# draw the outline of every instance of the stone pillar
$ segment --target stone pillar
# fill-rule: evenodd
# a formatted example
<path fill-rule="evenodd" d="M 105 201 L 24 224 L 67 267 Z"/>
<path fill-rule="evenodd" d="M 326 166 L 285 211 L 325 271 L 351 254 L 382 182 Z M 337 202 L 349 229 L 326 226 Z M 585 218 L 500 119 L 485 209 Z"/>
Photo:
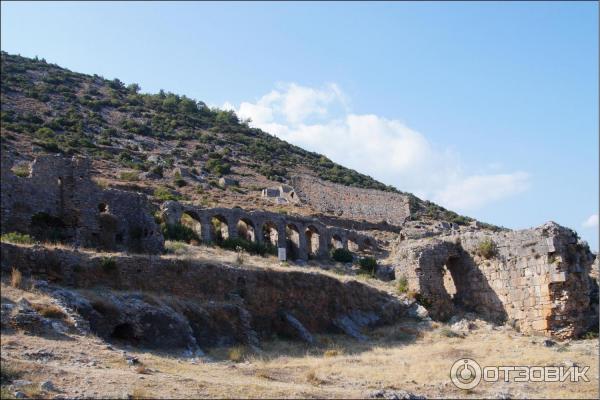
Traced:
<path fill-rule="evenodd" d="M 298 254 L 299 252 L 298 258 L 302 260 L 307 260 L 308 258 L 308 250 L 309 252 L 306 234 L 306 227 L 304 226 L 300 226 L 298 227 L 299 231 L 299 235 Z"/>
<path fill-rule="evenodd" d="M 212 236 L 212 226 L 210 218 L 211 217 L 207 215 L 202 217 L 200 222 L 201 224 L 201 238 L 204 243 L 211 243 L 213 239 Z"/>
<path fill-rule="evenodd" d="M 262 244 L 264 243 L 263 232 L 263 221 L 259 220 L 256 221 L 252 220 L 251 221 L 254 227 L 254 234 L 255 240 L 257 244 Z"/>
<path fill-rule="evenodd" d="M 323 231 L 319 233 L 319 250 L 317 256 L 320 258 L 327 258 L 329 252 L 328 249 L 328 242 L 329 234 L 324 228 Z"/>
<path fill-rule="evenodd" d="M 238 234 L 237 227 L 238 218 L 236 217 L 228 217 L 227 219 L 228 233 L 228 237 L 229 239 L 233 239 L 238 238 Z"/>
<path fill-rule="evenodd" d="M 342 248 L 346 250 L 348 250 L 348 239 L 346 235 L 345 235 L 341 238 L 342 242 Z"/>
<path fill-rule="evenodd" d="M 277 247 L 282 248 L 286 248 L 286 226 L 285 222 L 282 221 L 277 223 L 278 238 L 278 242 Z"/>

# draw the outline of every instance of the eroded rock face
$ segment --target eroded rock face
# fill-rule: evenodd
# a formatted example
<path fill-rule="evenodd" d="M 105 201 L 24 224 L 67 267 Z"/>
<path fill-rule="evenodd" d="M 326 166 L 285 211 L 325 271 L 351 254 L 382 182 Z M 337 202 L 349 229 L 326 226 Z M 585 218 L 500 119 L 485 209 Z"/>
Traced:
<path fill-rule="evenodd" d="M 317 333 L 345 333 L 363 340 L 367 327 L 394 322 L 408 314 L 408 306 L 392 296 L 356 281 L 345 282 L 317 273 L 255 269 L 148 256 L 113 256 L 114 267 L 107 268 L 103 258 L 63 249 L 47 249 L 41 246 L 25 247 L 2 243 L 2 269 L 7 272 L 14 264 L 27 277 L 50 279 L 47 289 L 53 297 L 60 299 L 88 322 L 90 330 L 105 338 L 127 340 L 146 347 L 163 348 L 183 347 L 192 349 L 196 346 L 207 347 L 241 343 L 257 347 L 260 338 L 279 334 L 310 341 L 311 335 Z"/>
<path fill-rule="evenodd" d="M 447 319 L 454 313 L 454 308 L 458 306 L 473 311 L 494 322 L 510 322 L 522 331 L 528 333 L 537 332 L 564 338 L 578 335 L 587 330 L 591 312 L 590 301 L 591 282 L 589 274 L 594 257 L 586 243 L 579 241 L 576 232 L 551 222 L 537 228 L 519 231 L 490 232 L 486 231 L 472 232 L 438 238 L 396 243 L 395 251 L 397 264 L 396 276 L 406 276 L 410 288 L 418 293 L 434 318 Z M 449 289 L 446 283 L 450 276 L 454 287 Z"/>

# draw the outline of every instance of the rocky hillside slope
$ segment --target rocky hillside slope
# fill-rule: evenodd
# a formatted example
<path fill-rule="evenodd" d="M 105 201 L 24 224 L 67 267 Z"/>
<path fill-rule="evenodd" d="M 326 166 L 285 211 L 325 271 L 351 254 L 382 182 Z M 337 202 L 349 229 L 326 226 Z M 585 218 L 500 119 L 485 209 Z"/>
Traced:
<path fill-rule="evenodd" d="M 397 189 L 378 182 L 372 178 L 332 162 L 324 156 L 301 149 L 258 129 L 249 127 L 247 121 L 240 121 L 233 112 L 209 108 L 205 103 L 164 91 L 154 94 L 141 93 L 139 85 L 132 83 L 127 85 L 117 79 L 108 80 L 100 76 L 76 73 L 41 60 L 11 55 L 3 52 L 1 56 L 2 150 L 13 154 L 17 159 L 30 161 L 39 153 L 62 153 L 66 155 L 84 155 L 93 158 L 96 175 L 102 184 L 144 192 L 161 201 L 172 199 L 189 200 L 208 206 L 221 205 L 284 210 L 304 214 L 321 212 L 306 204 L 280 206 L 260 198 L 260 192 L 263 188 L 290 181 L 293 176 L 305 174 L 327 181 L 353 187 L 400 193 Z M 423 201 L 407 193 L 414 219 L 425 219 L 467 224 L 474 221 L 427 201 Z M 223 189 L 217 181 L 221 176 L 235 179 L 240 184 Z"/>

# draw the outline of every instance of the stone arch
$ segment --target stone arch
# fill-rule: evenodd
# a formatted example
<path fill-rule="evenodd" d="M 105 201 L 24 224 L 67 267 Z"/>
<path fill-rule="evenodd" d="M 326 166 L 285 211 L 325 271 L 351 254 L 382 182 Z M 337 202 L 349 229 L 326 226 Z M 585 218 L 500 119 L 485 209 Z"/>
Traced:
<path fill-rule="evenodd" d="M 359 241 L 359 245 L 361 252 L 368 254 L 373 254 L 375 251 L 377 247 L 373 239 L 369 238 L 370 237 L 366 237 Z"/>
<path fill-rule="evenodd" d="M 300 250 L 300 231 L 297 226 L 293 223 L 287 223 L 285 227 L 286 237 L 287 258 L 290 259 L 295 260 L 301 257 Z"/>
<path fill-rule="evenodd" d="M 330 240 L 328 245 L 330 249 L 334 249 L 343 248 L 343 240 L 341 235 L 337 233 L 333 233 Z"/>
<path fill-rule="evenodd" d="M 180 223 L 188 228 L 192 229 L 199 239 L 202 237 L 202 225 L 199 217 L 195 213 L 187 211 L 183 211 L 180 218 Z M 199 244 L 197 243 L 191 243 L 194 244 Z"/>
<path fill-rule="evenodd" d="M 255 224 L 249 218 L 241 217 L 237 222 L 236 226 L 238 237 L 251 242 L 255 242 L 257 239 Z"/>
<path fill-rule="evenodd" d="M 262 226 L 261 231 L 263 242 L 268 245 L 275 247 L 277 247 L 279 242 L 279 235 L 277 226 L 274 222 L 270 221 L 266 221 Z"/>
<path fill-rule="evenodd" d="M 359 241 L 353 236 L 349 236 L 347 240 L 347 244 L 348 250 L 354 253 L 357 253 L 361 251 L 361 246 L 360 248 Z"/>
<path fill-rule="evenodd" d="M 307 246 L 308 258 L 316 258 L 320 255 L 321 251 L 320 245 L 321 241 L 321 234 L 318 230 L 314 225 L 308 225 L 305 230 L 304 234 L 305 234 Z"/>
<path fill-rule="evenodd" d="M 229 225 L 226 217 L 220 214 L 216 214 L 211 216 L 210 220 L 211 230 L 211 237 L 214 241 L 219 242 L 224 240 L 229 239 L 230 235 L 229 234 Z"/>

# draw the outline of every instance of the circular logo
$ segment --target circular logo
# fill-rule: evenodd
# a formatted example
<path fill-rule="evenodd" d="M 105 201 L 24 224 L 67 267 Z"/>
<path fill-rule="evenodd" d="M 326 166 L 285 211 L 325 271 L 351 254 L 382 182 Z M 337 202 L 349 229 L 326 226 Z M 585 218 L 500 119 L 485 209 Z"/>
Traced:
<path fill-rule="evenodd" d="M 456 361 L 452 366 L 450 373 L 450 377 L 453 384 L 458 388 L 467 390 L 475 387 L 480 383 L 482 376 L 482 370 L 478 363 L 471 359 L 465 358 Z"/>

